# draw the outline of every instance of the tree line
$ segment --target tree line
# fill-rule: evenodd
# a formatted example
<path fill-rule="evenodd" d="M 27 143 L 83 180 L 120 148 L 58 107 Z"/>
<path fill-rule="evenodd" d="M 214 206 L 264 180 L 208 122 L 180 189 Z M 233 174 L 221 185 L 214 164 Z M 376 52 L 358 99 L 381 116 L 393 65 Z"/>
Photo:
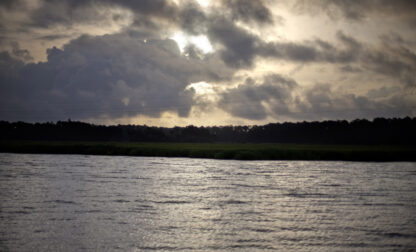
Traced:
<path fill-rule="evenodd" d="M 338 144 L 393 144 L 416 145 L 416 118 L 404 117 L 406 118 L 377 118 L 371 121 L 366 119 L 328 121 L 272 123 L 259 126 L 222 126 L 200 127 L 192 126 L 167 128 L 142 125 L 113 125 L 109 126 L 92 124 L 78 121 L 65 121 L 38 123 L 0 121 L 0 140 L 4 141 L 13 140 L 54 141 L 111 141 L 134 142 L 223 142 L 246 143 L 259 143 Z"/>

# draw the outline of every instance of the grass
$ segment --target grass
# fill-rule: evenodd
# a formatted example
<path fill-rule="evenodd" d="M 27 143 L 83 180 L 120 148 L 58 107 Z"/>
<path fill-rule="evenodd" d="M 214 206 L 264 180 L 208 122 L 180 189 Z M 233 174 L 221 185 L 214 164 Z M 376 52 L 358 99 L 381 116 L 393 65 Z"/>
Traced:
<path fill-rule="evenodd" d="M 200 158 L 228 159 L 249 160 L 334 160 L 357 161 L 416 161 L 416 146 L 358 146 L 348 145 L 284 144 L 251 144 L 211 143 L 147 143 L 101 142 L 47 142 L 19 141 L 9 141 L 5 142 L 0 142 L 0 152 L 25 153 L 64 154 L 112 155 L 141 156 L 181 157 Z"/>

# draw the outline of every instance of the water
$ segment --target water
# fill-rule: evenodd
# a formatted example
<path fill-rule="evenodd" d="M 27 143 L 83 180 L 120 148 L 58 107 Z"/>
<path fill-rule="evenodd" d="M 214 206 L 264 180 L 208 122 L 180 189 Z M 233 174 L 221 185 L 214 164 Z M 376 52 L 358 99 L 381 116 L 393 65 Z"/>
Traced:
<path fill-rule="evenodd" d="M 313 162 L 293 161 L 237 161 L 173 158 L 119 157 L 68 155 L 29 155 L 0 153 L 0 251 L 225 251 L 411 251 L 416 249 L 416 163 Z"/>

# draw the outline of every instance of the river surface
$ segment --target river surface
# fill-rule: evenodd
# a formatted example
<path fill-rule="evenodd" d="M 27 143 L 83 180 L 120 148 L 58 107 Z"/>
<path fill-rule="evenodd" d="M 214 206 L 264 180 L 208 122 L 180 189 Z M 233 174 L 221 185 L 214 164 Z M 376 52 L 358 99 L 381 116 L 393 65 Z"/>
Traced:
<path fill-rule="evenodd" d="M 416 163 L 311 162 L 301 161 L 241 161 L 175 158 L 66 155 L 36 155 L 0 153 L 0 251 L 268 251 L 416 251 Z"/>

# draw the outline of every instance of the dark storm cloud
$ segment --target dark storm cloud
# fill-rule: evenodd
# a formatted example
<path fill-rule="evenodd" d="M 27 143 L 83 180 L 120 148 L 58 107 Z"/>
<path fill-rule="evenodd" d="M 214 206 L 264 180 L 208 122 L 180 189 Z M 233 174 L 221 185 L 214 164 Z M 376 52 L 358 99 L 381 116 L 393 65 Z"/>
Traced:
<path fill-rule="evenodd" d="M 134 0 L 114 1 L 110 0 L 106 0 L 102 2 L 110 3 L 116 5 L 120 5 L 133 10 L 141 14 L 150 15 L 148 16 L 154 15 L 162 17 L 169 17 L 174 16 L 176 12 L 177 6 L 170 1 L 162 0 L 139 0 L 141 1 Z"/>
<path fill-rule="evenodd" d="M 303 90 L 300 87 L 294 80 L 287 79 L 277 75 L 272 75 L 265 78 L 264 82 L 259 84 L 250 79 L 237 87 L 226 91 L 221 94 L 220 107 L 232 115 L 237 117 L 254 120 L 260 120 L 265 119 L 269 116 L 276 119 L 288 118 L 296 120 L 349 119 L 350 120 L 358 118 L 393 117 L 410 115 L 414 113 L 415 107 L 414 101 L 403 99 L 403 94 L 400 88 L 388 88 L 384 87 L 370 90 L 367 95 L 358 95 L 351 93 L 342 93 L 333 89 L 333 85 L 323 83 L 319 83 Z"/>
<path fill-rule="evenodd" d="M 205 80 L 211 76 L 222 72 L 213 69 L 211 73 L 212 64 L 220 68 L 224 68 L 219 62 L 211 62 L 211 58 L 204 61 L 187 58 L 180 53 L 176 43 L 172 40 L 149 40 L 145 43 L 141 37 L 134 37 L 124 34 L 117 34 L 94 37 L 83 36 L 65 45 L 63 49 L 52 48 L 48 50 L 48 62 L 24 65 L 21 61 L 11 58 L 8 53 L 2 53 L 0 63 L 2 68 L 0 85 L 2 91 L 0 95 L 1 104 L 0 117 L 7 120 L 42 120 L 47 119 L 54 120 L 70 118 L 83 119 L 102 116 L 113 118 L 142 114 L 157 117 L 164 111 L 174 111 L 183 117 L 187 116 L 193 103 L 193 90 L 185 89 L 189 82 Z"/>
<path fill-rule="evenodd" d="M 344 52 L 344 54 L 348 54 L 351 59 L 352 60 L 356 58 L 359 54 L 363 46 L 361 43 L 354 38 L 345 34 L 341 31 L 338 31 L 336 35 L 337 35 L 338 40 L 343 44 L 346 49 Z"/>
<path fill-rule="evenodd" d="M 337 46 L 331 44 L 323 40 L 317 39 L 311 41 L 297 42 L 277 42 L 263 43 L 257 48 L 256 52 L 260 55 L 264 57 L 286 60 L 304 63 L 320 63 L 324 62 L 333 63 L 347 63 L 356 61 L 361 51 L 361 44 L 354 39 L 340 32 L 336 35 L 341 45 Z"/>
<path fill-rule="evenodd" d="M 385 44 L 394 45 L 398 47 L 412 47 L 416 46 L 416 38 L 411 39 L 407 39 L 403 38 L 400 34 L 393 32 L 388 32 L 390 33 L 380 35 L 379 37 L 381 41 Z"/>
<path fill-rule="evenodd" d="M 399 88 L 389 88 L 383 87 L 379 89 L 372 90 L 366 95 L 358 95 L 350 93 L 343 93 L 333 90 L 333 84 L 318 83 L 304 91 L 302 98 L 296 99 L 295 106 L 296 109 L 291 113 L 290 117 L 305 120 L 340 119 L 347 119 L 385 117 L 400 117 L 409 115 L 414 113 L 414 102 L 403 99 L 403 94 Z"/>
<path fill-rule="evenodd" d="M 1 79 L 0 84 L 4 84 L 8 78 L 19 78 L 18 73 L 21 68 L 24 67 L 24 63 L 22 61 L 12 57 L 6 52 L 0 52 L 0 77 Z M 3 89 L 2 95 L 3 94 L 7 93 L 7 89 Z M 6 85 L 1 85 L 2 89 Z M 12 88 L 14 88 L 13 85 Z"/>
<path fill-rule="evenodd" d="M 416 70 L 416 55 L 412 52 L 404 48 L 392 48 L 384 47 L 384 51 L 369 51 L 363 58 L 363 67 L 369 70 L 378 74 L 394 78 L 401 83 L 408 87 L 416 87 L 416 78 L 415 74 Z"/>
<path fill-rule="evenodd" d="M 227 11 L 214 10 L 209 14 L 203 11 L 199 5 L 191 1 L 179 6 L 167 1 L 154 0 L 134 1 L 97 1 L 89 0 L 85 1 L 75 0 L 60 1 L 56 0 L 47 0 L 42 2 L 41 6 L 31 12 L 31 24 L 35 26 L 46 27 L 57 25 L 65 25 L 69 26 L 79 23 L 93 23 L 103 18 L 103 14 L 99 11 L 105 8 L 122 7 L 132 11 L 134 18 L 134 22 L 131 28 L 151 38 L 160 38 L 160 33 L 174 27 L 179 28 L 192 35 L 207 34 L 209 39 L 216 47 L 217 53 L 228 66 L 236 69 L 241 68 L 252 68 L 257 57 L 266 57 L 299 62 L 337 62 L 348 63 L 354 60 L 360 49 L 360 44 L 352 38 L 339 32 L 338 38 L 343 48 L 339 49 L 335 46 L 321 40 L 298 42 L 264 42 L 262 38 L 239 26 L 233 21 L 235 19 L 262 24 L 267 23 L 271 24 L 273 20 L 270 12 L 263 1 L 225 0 L 220 3 Z M 63 34 L 52 34 L 37 38 L 49 41 Z M 232 12 L 232 16 L 226 15 L 228 11 Z"/>
<path fill-rule="evenodd" d="M 61 25 L 70 27 L 75 24 L 80 23 L 84 23 L 93 22 L 98 19 L 99 14 L 90 1 L 65 1 L 51 0 L 47 0 L 42 2 L 40 7 L 35 9 L 30 12 L 30 17 L 28 25 L 35 27 L 48 28 L 55 27 L 53 26 Z"/>
<path fill-rule="evenodd" d="M 76 23 L 92 23 L 98 20 L 108 18 L 102 14 L 102 10 L 120 8 L 131 11 L 133 15 L 133 20 L 132 27 L 139 28 L 155 35 L 159 32 L 167 30 L 173 27 L 178 27 L 193 35 L 197 35 L 205 31 L 205 24 L 207 17 L 198 4 L 193 1 L 187 1 L 179 6 L 170 1 L 162 0 L 127 0 L 121 1 L 103 0 L 99 1 L 93 0 L 47 0 L 42 2 L 41 7 L 32 12 L 31 18 L 33 26 L 47 27 L 55 25 L 66 25 L 70 26 Z M 115 14 L 111 17 L 115 22 L 124 17 L 119 14 Z"/>
<path fill-rule="evenodd" d="M 121 7 L 131 11 L 134 15 L 133 19 L 134 18 L 132 26 L 141 29 L 146 30 L 149 34 L 158 35 L 158 32 L 168 30 L 172 26 L 174 27 L 183 24 L 181 16 L 191 15 L 188 13 L 184 13 L 187 11 L 182 11 L 180 6 L 176 5 L 172 1 L 160 0 L 142 0 L 138 1 L 134 0 L 116 1 L 109 0 L 99 1 L 100 5 L 104 4 L 113 7 Z M 194 5 L 190 8 L 189 5 L 185 5 L 189 9 L 193 9 Z M 195 20 L 189 20 L 194 22 Z"/>
<path fill-rule="evenodd" d="M 323 9 L 330 17 L 335 19 L 340 18 L 345 18 L 350 20 L 359 21 L 364 20 L 364 18 L 371 16 L 378 16 L 382 18 L 396 18 L 401 19 L 409 25 L 415 28 L 416 22 L 416 1 L 410 0 L 351 0 L 347 1 L 339 0 L 298 0 L 294 5 L 294 9 L 303 13 L 312 13 L 314 14 L 321 13 Z"/>
<path fill-rule="evenodd" d="M 193 1 L 188 1 L 181 4 L 177 5 L 171 1 L 159 0 L 142 0 L 138 1 L 132 0 L 119 1 L 103 0 L 99 1 L 95 0 L 44 0 L 39 2 L 39 6 L 31 6 L 17 1 L 10 4 L 6 4 L 0 5 L 0 12 L 12 9 L 16 17 L 23 14 L 28 17 L 17 21 L 12 19 L 5 19 L 0 15 L 0 25 L 6 33 L 12 33 L 19 29 L 27 33 L 34 32 L 35 37 L 49 41 L 57 36 L 63 36 L 68 35 L 68 31 L 79 25 L 85 25 L 96 26 L 102 28 L 113 24 L 126 23 L 130 22 L 129 29 L 134 29 L 149 37 L 160 38 L 162 33 L 165 35 L 173 29 L 181 29 L 190 34 L 194 35 L 198 35 L 206 32 L 206 23 L 207 17 L 199 5 Z M 58 28 L 65 33 L 60 34 L 49 34 L 38 36 L 34 31 L 39 28 L 48 29 Z M 10 24 L 14 24 L 13 28 L 9 28 Z M 88 29 L 83 32 L 88 33 Z M 74 33 L 69 39 L 74 37 Z M 79 36 L 80 31 L 77 31 Z"/>
<path fill-rule="evenodd" d="M 229 9 L 230 9 L 233 19 L 237 20 L 241 20 L 245 22 L 253 22 L 261 24 L 273 24 L 273 19 L 272 15 L 270 11 L 262 0 L 253 1 L 251 0 L 222 0 L 222 4 Z"/>
<path fill-rule="evenodd" d="M 10 0 L 5 0 L 0 2 L 0 6 L 1 8 L 5 8 L 9 9 L 13 7 L 18 1 Z"/>
<path fill-rule="evenodd" d="M 223 17 L 218 17 L 208 22 L 208 36 L 213 43 L 221 46 L 218 52 L 227 65 L 234 68 L 249 68 L 253 66 L 257 57 L 261 57 L 282 60 L 305 63 L 320 63 L 324 62 L 331 63 L 348 63 L 357 61 L 362 52 L 363 45 L 352 37 L 348 36 L 341 32 L 337 32 L 338 45 L 334 45 L 325 41 L 318 39 L 300 42 L 264 42 L 261 37 L 251 33 L 245 29 L 236 25 L 235 23 Z"/>
<path fill-rule="evenodd" d="M 260 42 L 259 38 L 251 34 L 245 30 L 237 26 L 232 22 L 224 18 L 220 17 L 210 23 L 208 30 L 208 36 L 214 43 L 218 43 L 225 47 L 218 51 L 226 64 L 232 67 L 238 68 L 242 68 L 251 67 L 254 59 L 257 53 L 257 42 Z"/>
<path fill-rule="evenodd" d="M 164 19 L 173 19 L 177 11 L 177 7 L 168 1 L 160 0 L 144 0 L 136 1 L 132 0 L 118 1 L 104 0 L 100 1 L 90 0 L 43 0 L 40 7 L 36 9 L 31 13 L 31 24 L 35 26 L 48 27 L 55 25 L 68 25 L 70 26 L 78 22 L 82 23 L 94 21 L 100 17 L 100 10 L 107 8 L 122 7 L 133 11 L 136 16 L 157 17 Z M 117 19 L 119 16 L 113 16 L 112 19 Z"/>
<path fill-rule="evenodd" d="M 273 90 L 270 85 L 258 84 L 253 81 L 247 81 L 246 83 L 223 93 L 220 105 L 224 110 L 237 117 L 256 120 L 264 119 L 268 116 L 315 120 L 338 118 L 344 118 L 353 119 L 358 117 L 363 118 L 378 116 L 405 116 L 413 113 L 414 105 L 411 101 L 407 101 L 399 98 L 405 94 L 394 89 L 387 90 L 397 94 L 378 100 L 374 100 L 368 95 L 358 95 L 351 93 L 342 93 L 331 89 L 332 85 L 326 84 L 317 84 L 312 88 L 302 92 L 296 97 L 291 93 L 297 85 L 288 85 L 285 92 Z M 361 73 L 366 72 L 389 78 L 392 83 L 400 83 L 403 88 L 416 87 L 416 56 L 414 52 L 406 47 L 407 42 L 401 41 L 397 43 L 383 43 L 379 46 L 365 44 L 342 32 L 336 34 L 338 43 L 334 44 L 318 39 L 299 43 L 291 42 L 275 42 L 265 43 L 259 38 L 242 32 L 250 41 L 245 57 L 248 66 L 253 65 L 255 57 L 262 57 L 302 63 L 324 63 L 337 64 L 342 72 L 355 73 Z M 228 48 L 239 48 L 237 43 L 222 43 Z M 285 98 L 279 97 L 278 93 L 285 93 Z M 219 33 L 225 37 L 231 32 Z M 229 25 L 230 30 L 237 29 Z M 230 36 L 231 42 L 234 37 L 240 36 Z M 285 83 L 279 80 L 274 83 Z M 375 91 L 371 93 L 383 93 Z"/>
<path fill-rule="evenodd" d="M 342 65 L 339 69 L 343 72 L 350 73 L 357 73 L 363 71 L 360 68 L 349 65 L 345 65 L 343 67 Z"/>
<path fill-rule="evenodd" d="M 221 45 L 223 48 L 219 50 L 219 53 L 226 64 L 235 68 L 249 68 L 253 66 L 256 57 L 262 57 L 308 63 L 319 62 L 346 63 L 355 61 L 361 49 L 361 44 L 351 37 L 347 36 L 340 31 L 337 36 L 342 46 L 340 49 L 330 43 L 317 39 L 313 41 L 306 41 L 302 43 L 288 42 L 272 42 L 266 43 L 261 38 L 238 26 L 234 23 L 222 17 L 210 22 L 208 29 L 208 36 L 210 40 Z"/>
<path fill-rule="evenodd" d="M 372 89 L 367 92 L 367 95 L 369 99 L 379 99 L 379 98 L 383 99 L 390 96 L 395 93 L 400 92 L 400 88 L 396 86 L 394 87 L 389 87 L 391 88 L 383 87 L 382 87 L 378 89 Z"/>
<path fill-rule="evenodd" d="M 304 62 L 309 62 L 318 61 L 319 55 L 319 51 L 314 45 L 310 44 L 304 44 L 289 42 L 276 42 L 272 43 L 265 44 L 259 48 L 259 54 L 265 57 L 295 61 Z"/>
<path fill-rule="evenodd" d="M 264 42 L 262 38 L 237 25 L 226 17 L 213 15 L 209 17 L 204 16 L 204 21 L 199 23 L 206 25 L 207 34 L 211 42 L 220 46 L 217 52 L 225 63 L 229 66 L 235 68 L 250 68 L 254 66 L 256 58 L 261 57 L 303 63 L 333 63 L 345 65 L 349 63 L 350 67 L 340 69 L 343 71 L 363 69 L 378 74 L 398 79 L 403 84 L 410 86 L 415 86 L 415 78 L 413 73 L 416 69 L 416 63 L 414 53 L 405 46 L 405 42 L 402 38 L 401 44 L 393 43 L 385 44 L 381 47 L 375 47 L 368 44 L 364 44 L 353 37 L 344 33 L 341 31 L 337 32 L 336 36 L 338 43 L 334 44 L 318 39 L 300 42 Z"/>
<path fill-rule="evenodd" d="M 265 77 L 262 83 L 258 84 L 251 78 L 246 79 L 245 83 L 241 84 L 235 88 L 229 89 L 221 94 L 220 107 L 234 116 L 254 120 L 258 120 L 265 119 L 268 115 L 267 109 L 263 103 L 267 103 L 273 107 L 272 109 L 283 111 L 287 111 L 292 98 L 292 90 L 297 87 L 297 83 L 294 80 L 286 78 L 276 74 L 277 75 L 270 75 Z"/>
<path fill-rule="evenodd" d="M 24 8 L 28 5 L 23 1 L 21 0 L 3 0 L 1 1 L 0 2 L 0 9 L 4 8 L 7 12 L 8 11 L 19 9 Z"/>
<path fill-rule="evenodd" d="M 304 99 L 297 104 L 299 109 L 298 111 L 300 118 L 305 118 L 312 119 L 323 118 L 327 119 L 332 118 L 338 118 L 341 116 L 349 119 L 366 117 L 368 112 L 371 114 L 377 109 L 376 104 L 372 103 L 367 97 L 361 96 L 357 96 L 353 94 L 340 94 L 332 90 L 332 85 L 328 84 L 317 84 L 304 92 Z"/>
<path fill-rule="evenodd" d="M 40 27 L 45 33 L 47 29 L 54 30 L 58 29 L 64 33 L 70 31 L 75 32 L 79 35 L 82 33 L 89 33 L 88 29 L 81 31 L 73 29 L 82 25 L 95 26 L 101 28 L 109 27 L 115 24 L 130 23 L 131 26 L 156 37 L 160 36 L 159 32 L 168 30 L 172 27 L 178 27 L 180 22 L 181 12 L 180 8 L 171 1 L 157 0 L 145 0 L 135 1 L 131 0 L 119 1 L 104 0 L 100 1 L 94 0 L 43 0 L 38 2 L 30 4 L 23 1 L 13 1 L 13 3 L 0 5 L 0 13 L 5 13 L 8 15 L 0 15 L 0 28 L 6 36 L 16 36 L 16 32 L 20 30 L 19 36 L 22 34 L 31 34 L 35 37 L 40 37 L 37 32 Z M 44 34 L 47 36 L 55 34 Z M 48 36 L 44 39 L 48 41 Z M 71 38 L 74 38 L 73 33 Z"/>
<path fill-rule="evenodd" d="M 210 14 L 205 13 L 198 4 L 192 1 L 188 1 L 179 6 L 169 1 L 152 0 L 134 1 L 112 1 L 108 0 L 100 1 L 88 0 L 84 1 L 74 0 L 59 1 L 55 0 L 41 1 L 40 7 L 31 11 L 29 25 L 36 27 L 50 28 L 56 26 L 65 26 L 70 27 L 76 24 L 93 24 L 106 18 L 102 11 L 110 8 L 121 7 L 132 12 L 134 20 L 130 29 L 134 29 L 150 38 L 159 38 L 161 33 L 165 33 L 170 29 L 175 29 L 179 28 L 191 35 L 207 34 L 212 43 L 216 43 L 222 47 L 219 53 L 220 56 L 227 65 L 236 68 L 247 68 L 252 66 L 254 60 L 257 55 L 258 45 L 262 40 L 234 23 L 234 19 L 263 24 L 272 22 L 271 13 L 262 1 L 223 1 L 221 6 L 227 10 L 225 12 L 221 9 L 215 10 Z M 52 34 L 37 38 L 50 41 L 63 34 Z M 226 14 L 229 10 L 232 14 L 231 17 Z M 112 18 L 117 19 L 117 16 Z"/>
<path fill-rule="evenodd" d="M 350 44 L 351 53 L 355 53 L 354 58 L 355 60 L 350 62 L 355 63 L 355 69 L 365 70 L 378 75 L 388 77 L 395 82 L 399 82 L 406 87 L 416 87 L 416 77 L 414 74 L 416 71 L 416 55 L 413 50 L 410 49 L 411 43 L 397 36 L 390 37 L 381 36 L 381 42 L 379 46 L 364 45 L 351 38 L 346 40 L 346 44 Z M 343 38 L 344 35 L 340 37 Z"/>
<path fill-rule="evenodd" d="M 340 69 L 345 72 L 356 72 L 364 70 L 380 75 L 388 77 L 399 82 L 403 85 L 410 87 L 416 87 L 416 77 L 414 74 L 416 71 L 416 54 L 406 46 L 406 42 L 391 43 L 391 41 L 386 41 L 389 43 L 383 43 L 379 46 L 364 44 L 352 37 L 338 31 L 337 36 L 339 44 L 335 45 L 318 39 L 311 41 L 306 41 L 301 43 L 287 42 L 281 42 L 263 43 L 259 40 L 254 44 L 262 44 L 254 49 L 254 53 L 263 57 L 282 60 L 304 63 L 332 63 L 341 64 Z"/>
<path fill-rule="evenodd" d="M 33 57 L 31 56 L 29 51 L 25 49 L 21 49 L 18 43 L 14 41 L 12 42 L 11 43 L 12 51 L 12 55 L 18 59 L 19 59 L 25 62 L 34 60 L 33 59 Z"/>
<path fill-rule="evenodd" d="M 358 75 L 370 74 L 385 81 L 402 84 L 399 87 L 416 87 L 416 56 L 411 43 L 399 35 L 381 36 L 382 42 L 377 46 L 363 42 L 341 31 L 335 35 L 336 41 L 330 42 L 317 38 L 301 41 L 291 41 L 277 40 L 269 42 L 259 35 L 253 33 L 247 26 L 258 27 L 277 24 L 265 1 L 237 0 L 222 0 L 209 9 L 204 9 L 194 1 L 183 1 L 178 5 L 172 1 L 156 0 L 99 1 L 95 0 L 43 0 L 37 8 L 20 1 L 0 1 L 0 11 L 7 12 L 25 13 L 27 17 L 14 24 L 15 20 L 6 20 L 0 15 L 1 42 L 0 48 L 7 49 L 9 53 L 0 53 L 0 119 L 13 120 L 32 120 L 85 119 L 102 116 L 110 118 L 128 117 L 140 114 L 158 117 L 165 111 L 173 111 L 184 117 L 188 116 L 190 109 L 195 103 L 193 90 L 185 88 L 192 82 L 232 82 L 234 73 L 241 69 L 249 70 L 254 68 L 258 59 L 263 58 L 306 66 L 310 64 L 328 64 L 341 71 L 333 75 L 354 73 Z M 342 94 L 327 84 L 318 84 L 309 89 L 301 90 L 295 80 L 279 75 L 268 75 L 260 81 L 249 79 L 235 88 L 219 93 L 220 99 L 219 106 L 233 116 L 256 120 L 264 119 L 270 116 L 277 118 L 320 119 L 325 118 L 397 115 L 412 112 L 396 89 L 377 89 L 366 95 Z M 299 1 L 296 8 L 306 13 L 323 9 L 333 17 L 359 21 L 368 16 L 393 17 L 408 23 L 415 20 L 414 1 L 395 1 L 379 0 L 357 1 L 318 0 L 314 1 Z M 49 48 L 46 62 L 26 64 L 32 60 L 30 52 L 21 46 L 20 34 L 30 34 L 37 43 L 74 38 L 80 34 L 78 24 L 105 25 L 125 21 L 130 14 L 132 24 L 116 34 L 101 36 L 82 36 L 69 42 L 61 49 Z M 165 39 L 178 31 L 191 35 L 206 35 L 214 47 L 214 52 L 205 54 L 194 45 L 190 44 L 180 53 L 177 45 L 173 40 Z M 62 28 L 63 33 L 52 33 Z"/>
<path fill-rule="evenodd" d="M 37 37 L 36 39 L 47 41 L 52 41 L 62 39 L 69 39 L 70 37 L 69 35 L 63 34 L 54 34 L 52 35 L 46 35 Z"/>
<path fill-rule="evenodd" d="M 209 17 L 201 10 L 200 6 L 193 2 L 188 1 L 185 6 L 179 9 L 175 18 L 175 22 L 177 22 L 179 27 L 188 33 L 193 35 L 197 35 L 206 33 L 206 28 Z"/>

